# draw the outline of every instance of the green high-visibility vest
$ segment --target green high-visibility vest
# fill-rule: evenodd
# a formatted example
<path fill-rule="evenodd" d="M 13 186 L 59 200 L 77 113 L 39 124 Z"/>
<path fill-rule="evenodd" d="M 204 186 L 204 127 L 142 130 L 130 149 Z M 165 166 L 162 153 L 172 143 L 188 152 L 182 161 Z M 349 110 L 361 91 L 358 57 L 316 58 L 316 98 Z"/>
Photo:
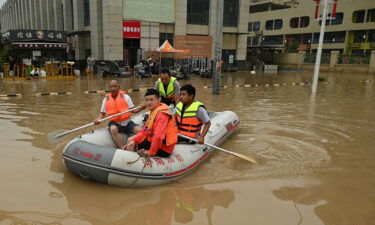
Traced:
<path fill-rule="evenodd" d="M 167 87 L 167 92 L 165 91 L 164 86 L 160 78 L 158 79 L 159 87 L 159 91 L 162 97 L 163 96 L 165 98 L 170 98 L 175 94 L 174 91 L 175 91 L 174 88 L 174 81 L 177 80 L 176 78 L 172 77 L 171 78 Z"/>
<path fill-rule="evenodd" d="M 194 101 L 185 111 L 183 115 L 183 119 L 184 118 L 192 117 L 196 117 L 197 115 L 198 110 L 199 106 L 204 106 L 203 103 L 202 103 L 198 101 Z M 177 103 L 176 112 L 179 116 L 180 117 L 182 117 L 181 115 L 182 113 L 183 103 L 181 102 Z"/>

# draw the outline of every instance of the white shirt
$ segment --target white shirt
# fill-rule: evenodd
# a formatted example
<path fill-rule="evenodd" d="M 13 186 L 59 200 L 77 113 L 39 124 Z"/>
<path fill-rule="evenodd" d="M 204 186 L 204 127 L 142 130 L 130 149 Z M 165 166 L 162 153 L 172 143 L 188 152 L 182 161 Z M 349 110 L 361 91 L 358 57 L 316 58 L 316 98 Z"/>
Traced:
<path fill-rule="evenodd" d="M 125 94 L 125 99 L 128 105 L 129 109 L 134 108 L 135 106 L 132 101 L 131 97 L 129 95 Z M 106 114 L 106 106 L 107 98 L 105 97 L 102 102 L 102 104 L 100 112 Z M 122 126 L 126 126 L 130 119 L 129 119 L 125 121 L 123 121 L 120 123 L 118 123 Z"/>

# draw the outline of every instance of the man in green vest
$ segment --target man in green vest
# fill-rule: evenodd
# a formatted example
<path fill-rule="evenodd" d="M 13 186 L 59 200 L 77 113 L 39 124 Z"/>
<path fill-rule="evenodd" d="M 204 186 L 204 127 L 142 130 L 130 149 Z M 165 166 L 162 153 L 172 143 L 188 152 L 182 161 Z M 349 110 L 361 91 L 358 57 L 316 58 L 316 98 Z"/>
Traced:
<path fill-rule="evenodd" d="M 178 133 L 198 140 L 198 144 L 203 144 L 206 135 L 209 130 L 211 124 L 209 116 L 207 111 L 203 103 L 194 100 L 196 92 L 196 89 L 192 85 L 188 84 L 181 87 L 180 100 L 173 112 L 175 117 L 178 130 Z M 178 142 L 182 143 L 186 142 L 190 143 L 190 141 L 182 137 L 179 137 Z"/>
<path fill-rule="evenodd" d="M 175 105 L 179 102 L 180 86 L 176 78 L 172 77 L 171 78 L 170 72 L 168 69 L 164 69 L 161 71 L 160 78 L 157 80 L 155 84 L 155 88 L 160 94 L 161 98 L 161 102 L 169 106 L 171 104 Z"/>

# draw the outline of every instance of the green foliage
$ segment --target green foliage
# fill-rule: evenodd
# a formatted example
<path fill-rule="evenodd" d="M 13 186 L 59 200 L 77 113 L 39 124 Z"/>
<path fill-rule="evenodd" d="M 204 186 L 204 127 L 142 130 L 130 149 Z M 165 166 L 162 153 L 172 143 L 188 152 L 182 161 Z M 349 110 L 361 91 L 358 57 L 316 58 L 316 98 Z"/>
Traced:
<path fill-rule="evenodd" d="M 348 55 L 340 54 L 338 58 L 338 63 L 341 64 L 369 64 L 370 62 L 370 56 L 366 55 Z"/>
<path fill-rule="evenodd" d="M 299 43 L 295 41 L 294 41 L 290 43 L 288 47 L 288 53 L 296 53 L 298 52 L 297 49 L 299 47 Z"/>
<path fill-rule="evenodd" d="M 1 63 L 9 62 L 8 61 L 10 53 L 10 47 L 8 46 L 4 46 L 4 47 L 1 52 L 0 64 Z"/>

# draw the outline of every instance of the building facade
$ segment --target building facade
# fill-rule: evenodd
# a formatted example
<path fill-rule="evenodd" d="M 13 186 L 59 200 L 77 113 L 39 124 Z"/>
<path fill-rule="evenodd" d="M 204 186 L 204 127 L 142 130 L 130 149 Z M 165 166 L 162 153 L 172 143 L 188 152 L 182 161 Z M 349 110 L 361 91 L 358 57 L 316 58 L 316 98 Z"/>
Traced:
<path fill-rule="evenodd" d="M 91 54 L 98 60 L 124 61 L 132 65 L 140 60 L 150 56 L 157 58 L 158 54 L 154 51 L 167 39 L 175 48 L 189 48 L 192 54 L 186 55 L 177 54 L 171 57 L 178 59 L 195 59 L 206 60 L 213 59 L 216 18 L 216 10 L 217 0 L 156 0 L 152 1 L 144 0 L 8 0 L 2 7 L 0 11 L 0 20 L 2 33 L 12 30 L 48 30 L 63 31 L 67 32 L 68 59 L 84 62 L 87 56 Z M 240 68 L 246 68 L 246 46 L 248 34 L 247 30 L 249 17 L 250 0 L 224 0 L 223 55 L 224 63 L 233 65 Z"/>
<path fill-rule="evenodd" d="M 321 22 L 315 20 L 315 1 L 311 0 L 301 0 L 295 7 L 276 5 L 269 1 L 252 0 L 249 9 L 249 15 L 248 30 L 249 34 L 247 43 L 248 49 L 248 53 L 272 51 L 275 52 L 293 52 L 302 51 L 314 53 L 317 51 Z M 346 54 L 368 54 L 375 49 L 375 4 L 374 0 L 361 0 L 357 1 L 347 0 L 338 0 L 335 19 L 327 21 L 324 38 L 323 53 L 328 53 L 334 50 Z M 322 9 L 320 9 L 317 16 L 321 16 Z M 332 4 L 330 11 L 332 11 Z"/>

